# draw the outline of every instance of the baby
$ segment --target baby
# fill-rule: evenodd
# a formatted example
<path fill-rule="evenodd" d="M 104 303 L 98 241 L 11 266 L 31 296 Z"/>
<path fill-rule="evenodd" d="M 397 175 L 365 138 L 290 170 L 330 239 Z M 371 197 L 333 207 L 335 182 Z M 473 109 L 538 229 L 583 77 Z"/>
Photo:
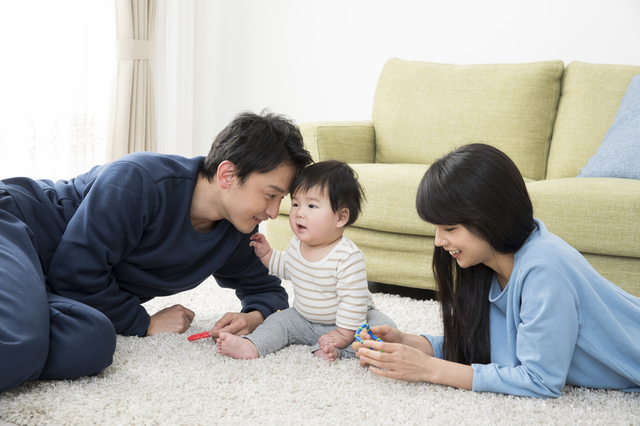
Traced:
<path fill-rule="evenodd" d="M 368 287 L 363 254 L 353 242 L 343 235 L 345 227 L 355 222 L 361 210 L 361 204 L 364 194 L 353 170 L 345 163 L 331 160 L 316 163 L 302 170 L 292 185 L 289 222 L 294 234 L 285 253 L 272 249 L 264 235 L 259 233 L 253 235 L 251 245 L 271 274 L 292 281 L 294 289 L 293 307 L 270 315 L 251 335 L 237 336 L 223 332 L 217 340 L 217 352 L 236 358 L 253 359 L 264 356 L 292 344 L 312 345 L 312 352 L 318 357 L 331 361 L 340 358 L 356 357 L 351 345 L 358 328 L 365 322 L 372 326 L 385 324 L 395 327 L 394 322 L 374 307 Z"/>

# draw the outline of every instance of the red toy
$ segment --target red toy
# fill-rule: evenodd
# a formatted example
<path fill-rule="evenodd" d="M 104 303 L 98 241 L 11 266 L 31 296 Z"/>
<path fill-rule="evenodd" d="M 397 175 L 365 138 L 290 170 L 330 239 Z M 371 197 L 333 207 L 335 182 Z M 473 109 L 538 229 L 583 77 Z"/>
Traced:
<path fill-rule="evenodd" d="M 199 339 L 211 337 L 208 331 L 199 333 L 189 336 L 188 339 L 190 341 L 199 340 Z"/>

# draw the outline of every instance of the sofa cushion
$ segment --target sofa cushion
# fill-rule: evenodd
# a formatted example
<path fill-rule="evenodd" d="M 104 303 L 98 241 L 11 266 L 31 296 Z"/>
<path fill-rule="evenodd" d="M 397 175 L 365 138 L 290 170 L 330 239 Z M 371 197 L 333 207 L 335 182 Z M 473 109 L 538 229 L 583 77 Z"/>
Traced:
<path fill-rule="evenodd" d="M 534 216 L 542 220 L 550 231 L 563 239 L 580 252 L 615 256 L 640 257 L 640 187 L 640 180 L 608 178 L 563 178 L 526 183 L 534 208 Z"/>
<path fill-rule="evenodd" d="M 414 235 L 431 236 L 435 234 L 433 226 L 426 223 L 419 218 L 416 208 L 416 198 L 418 186 L 428 167 L 427 165 L 417 164 L 351 164 L 365 192 L 366 202 L 363 206 L 362 215 L 353 226 L 382 231 Z"/>
<path fill-rule="evenodd" d="M 393 58 L 386 63 L 379 79 L 375 94 L 372 117 L 376 136 L 376 163 L 411 163 L 432 164 L 434 160 L 461 145 L 473 142 L 484 142 L 500 148 L 513 159 L 524 176 L 536 180 L 544 178 L 549 145 L 560 93 L 560 86 L 564 65 L 560 60 L 525 64 L 470 65 L 451 65 L 400 60 Z"/>
<path fill-rule="evenodd" d="M 606 133 L 613 123 L 621 101 L 633 76 L 640 73 L 640 66 L 593 64 L 572 61 L 566 68 L 563 78 L 562 95 L 559 103 L 549 155 L 546 179 L 554 179 L 568 177 L 576 177 L 591 157 L 595 155 Z"/>
<path fill-rule="evenodd" d="M 350 163 L 373 163 L 375 158 L 375 133 L 372 121 L 323 121 L 321 122 L 309 122 L 300 124 L 299 128 L 303 137 L 304 143 L 315 161 L 321 161 L 329 159 L 333 159 Z"/>
<path fill-rule="evenodd" d="M 616 114 L 614 123 L 607 132 L 603 141 L 594 156 L 590 158 L 586 166 L 582 168 L 578 177 L 612 177 L 632 179 L 640 179 L 640 75 L 636 75 L 632 80 L 623 98 L 619 109 Z"/>

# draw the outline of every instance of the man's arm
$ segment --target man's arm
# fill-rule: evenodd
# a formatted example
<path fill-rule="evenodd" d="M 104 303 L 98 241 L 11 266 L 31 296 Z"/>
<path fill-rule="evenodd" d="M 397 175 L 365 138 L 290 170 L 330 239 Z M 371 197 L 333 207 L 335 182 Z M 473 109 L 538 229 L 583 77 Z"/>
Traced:
<path fill-rule="evenodd" d="M 118 334 L 145 336 L 150 323 L 150 317 L 141 305 L 139 298 L 121 289 L 111 272 L 112 266 L 118 263 L 138 244 L 147 221 L 151 220 L 150 213 L 157 209 L 156 189 L 138 167 L 126 167 L 122 163 L 109 166 L 83 188 L 84 197 L 78 209 L 69 222 L 60 244 L 53 257 L 48 275 L 48 283 L 55 293 L 84 303 L 97 309 L 109 317 Z"/>
<path fill-rule="evenodd" d="M 219 320 L 211 331 L 212 336 L 216 337 L 220 331 L 236 330 L 234 334 L 248 334 L 243 331 L 252 332 L 266 317 L 279 310 L 288 309 L 288 295 L 281 285 L 281 280 L 277 276 L 269 275 L 269 271 L 256 254 L 250 243 L 252 235 L 245 235 L 227 263 L 213 274 L 220 287 L 235 289 L 236 295 L 241 300 L 242 308 L 241 313 L 228 313 Z M 223 330 L 226 326 L 231 328 Z"/>

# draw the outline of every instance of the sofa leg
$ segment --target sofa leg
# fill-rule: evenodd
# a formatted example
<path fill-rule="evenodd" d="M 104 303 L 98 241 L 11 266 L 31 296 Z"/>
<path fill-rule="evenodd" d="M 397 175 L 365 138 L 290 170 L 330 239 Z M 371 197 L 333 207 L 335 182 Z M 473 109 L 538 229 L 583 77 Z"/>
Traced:
<path fill-rule="evenodd" d="M 371 293 L 382 293 L 399 295 L 403 297 L 408 297 L 419 300 L 437 300 L 437 295 L 436 291 L 428 289 L 422 289 L 382 283 L 370 281 L 368 281 L 368 286 Z"/>

